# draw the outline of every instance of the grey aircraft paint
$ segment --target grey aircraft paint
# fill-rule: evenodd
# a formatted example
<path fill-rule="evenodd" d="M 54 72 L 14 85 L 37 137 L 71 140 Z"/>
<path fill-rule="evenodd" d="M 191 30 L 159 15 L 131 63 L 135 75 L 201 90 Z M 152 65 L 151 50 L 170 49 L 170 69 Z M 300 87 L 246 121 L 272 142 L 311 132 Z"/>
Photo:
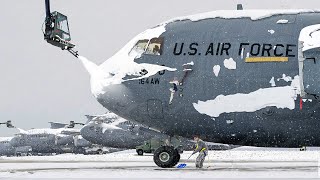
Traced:
<path fill-rule="evenodd" d="M 104 115 L 96 116 L 87 115 L 88 122 L 80 131 L 81 136 L 92 143 L 114 148 L 134 149 L 138 146 L 144 144 L 144 141 L 147 141 L 151 139 L 169 139 L 169 136 L 165 134 L 149 128 L 143 125 L 130 122 L 126 120 L 121 122 L 116 125 L 116 128 L 111 128 L 106 125 L 122 119 L 122 118 L 110 112 Z M 173 142 L 181 145 L 184 150 L 193 150 L 195 142 L 189 140 L 181 137 L 175 137 Z M 207 143 L 209 150 L 226 150 L 236 148 L 237 146 L 228 145 L 224 144 L 211 143 Z"/>
<path fill-rule="evenodd" d="M 318 59 L 319 51 L 313 51 L 298 55 L 299 39 L 300 31 L 306 26 L 320 24 L 320 13 L 300 13 L 298 14 L 275 15 L 257 20 L 252 20 L 248 18 L 235 18 L 231 19 L 217 18 L 212 18 L 195 21 L 185 20 L 172 22 L 166 25 L 166 30 L 160 37 L 164 37 L 162 55 L 158 56 L 145 54 L 135 60 L 135 62 L 162 65 L 178 69 L 173 72 L 165 71 L 141 80 L 133 80 L 107 86 L 104 89 L 105 94 L 101 94 L 96 98 L 105 108 L 131 121 L 140 123 L 171 135 L 178 135 L 189 138 L 196 134 L 201 135 L 205 141 L 243 145 L 292 147 L 305 146 L 320 146 L 320 134 L 318 130 L 320 126 L 319 96 L 320 89 L 319 84 Z M 252 112 L 239 112 L 223 113 L 218 117 L 214 118 L 200 113 L 194 108 L 193 103 L 210 100 L 222 94 L 226 95 L 240 93 L 249 93 L 262 88 L 270 88 L 270 77 L 282 77 L 282 73 L 292 77 L 299 75 L 299 56 L 310 56 L 315 61 L 305 61 L 303 81 L 309 83 L 310 87 L 304 87 L 306 93 L 304 97 L 314 101 L 303 104 L 303 108 L 300 110 L 301 103 L 298 96 L 293 110 L 273 107 L 268 107 Z M 240 46 L 245 46 L 244 57 L 248 52 L 251 57 L 288 57 L 288 62 L 247 63 L 241 57 Z M 237 65 L 237 69 L 232 71 L 220 71 L 219 78 L 216 78 L 212 71 L 213 66 L 218 65 L 223 66 L 223 60 L 233 58 Z M 176 77 L 181 80 L 184 76 L 184 83 L 178 86 L 171 105 L 169 105 L 170 90 L 172 86 L 169 82 Z M 192 71 L 185 77 L 183 65 L 193 61 Z M 281 19 L 287 19 L 290 23 L 282 24 L 275 23 Z M 278 81 L 277 87 L 289 85 L 284 81 Z M 213 43 L 214 50 L 208 51 L 211 43 Z M 274 34 L 268 33 L 270 29 L 275 30 Z M 128 75 L 125 79 L 131 78 Z M 276 49 L 270 48 L 270 45 Z"/>
<path fill-rule="evenodd" d="M 15 154 L 15 147 L 12 146 L 11 142 L 12 138 L 11 137 L 9 138 L 1 139 L 0 142 L 0 156 L 10 156 Z"/>
<path fill-rule="evenodd" d="M 137 146 L 143 144 L 145 141 L 155 137 L 164 139 L 168 138 L 168 136 L 159 132 L 150 129 L 145 126 L 136 124 L 125 120 L 120 117 L 113 114 L 107 113 L 111 116 L 87 116 L 89 121 L 80 131 L 81 136 L 94 144 L 98 144 L 109 147 L 118 148 L 133 149 Z M 117 121 L 121 121 L 117 124 L 113 128 L 106 125 Z"/>
<path fill-rule="evenodd" d="M 16 148 L 21 147 L 27 147 L 25 146 L 31 147 L 33 154 L 42 153 L 85 153 L 85 148 L 92 147 L 92 143 L 91 143 L 84 139 L 80 137 L 80 130 L 71 128 L 65 128 L 58 134 L 50 131 L 60 130 L 55 126 L 58 123 L 54 123 L 54 128 L 50 129 L 34 129 L 32 133 L 25 132 L 21 132 L 15 135 L 10 142 L 11 145 Z"/>

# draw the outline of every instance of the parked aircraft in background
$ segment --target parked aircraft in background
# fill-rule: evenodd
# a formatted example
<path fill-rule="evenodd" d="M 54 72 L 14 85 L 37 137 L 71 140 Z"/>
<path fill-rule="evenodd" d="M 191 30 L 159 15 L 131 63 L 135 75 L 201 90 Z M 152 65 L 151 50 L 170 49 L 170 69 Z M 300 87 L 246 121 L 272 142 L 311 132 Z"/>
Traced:
<path fill-rule="evenodd" d="M 0 156 L 5 156 L 3 155 L 10 156 L 11 156 L 15 154 L 15 148 L 12 146 L 11 141 L 13 137 L 0 137 Z M 7 128 L 16 128 L 12 125 L 12 121 L 10 120 L 9 120 L 5 122 L 0 122 L 0 125 L 6 125 Z"/>
<path fill-rule="evenodd" d="M 80 132 L 83 137 L 89 141 L 95 144 L 100 144 L 104 146 L 117 148 L 134 149 L 137 145 L 141 145 L 146 140 L 156 137 L 163 138 L 167 137 L 167 135 L 161 133 L 150 129 L 144 126 L 132 123 L 118 116 L 113 113 L 105 113 L 107 114 L 93 116 L 87 115 L 89 122 L 82 128 Z"/>
<path fill-rule="evenodd" d="M 11 156 L 15 155 L 15 147 L 12 146 L 11 141 L 13 137 L 0 137 L 0 156 Z"/>
<path fill-rule="evenodd" d="M 88 119 L 88 123 L 80 130 L 82 137 L 91 142 L 95 144 L 99 144 L 104 146 L 116 148 L 134 149 L 138 146 L 143 144 L 151 139 L 169 139 L 169 136 L 160 132 L 149 128 L 140 124 L 133 123 L 122 118 L 111 112 L 107 112 L 106 114 L 100 115 L 85 115 Z M 181 137 L 172 137 L 171 143 L 174 144 L 181 145 L 183 150 L 193 150 L 195 142 Z M 231 149 L 237 146 L 212 143 L 207 143 L 210 150 L 226 150 Z"/>
<path fill-rule="evenodd" d="M 11 143 L 12 146 L 17 148 L 20 147 L 31 147 L 32 151 L 32 154 L 44 154 L 53 153 L 57 154 L 64 153 L 78 153 L 87 154 L 86 149 L 93 147 L 93 144 L 86 140 L 81 137 L 80 133 L 80 129 L 70 128 L 70 126 L 74 128 L 74 122 L 71 122 L 71 124 L 56 123 L 50 122 L 51 128 L 36 129 L 32 129 L 27 131 L 18 128 L 20 132 L 18 133 L 12 138 Z M 97 149 L 97 153 L 102 153 L 102 148 Z"/>

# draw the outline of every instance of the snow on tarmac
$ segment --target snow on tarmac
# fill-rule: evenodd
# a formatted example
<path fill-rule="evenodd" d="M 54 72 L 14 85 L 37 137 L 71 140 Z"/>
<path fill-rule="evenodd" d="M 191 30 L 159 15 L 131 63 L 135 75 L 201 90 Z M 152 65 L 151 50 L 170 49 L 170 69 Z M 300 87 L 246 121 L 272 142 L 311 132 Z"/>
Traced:
<path fill-rule="evenodd" d="M 140 156 L 136 155 L 135 150 L 131 150 L 103 155 L 78 155 L 68 154 L 53 156 L 23 157 L 0 157 L 0 177 L 5 178 L 53 178 L 51 177 L 60 178 L 187 178 L 194 177 L 198 179 L 201 178 L 220 177 L 225 178 L 266 177 L 264 178 L 277 177 L 285 177 L 304 178 L 309 177 L 314 178 L 318 177 L 318 169 L 319 149 L 306 151 L 302 152 L 297 149 L 282 149 L 243 147 L 227 151 L 210 151 L 204 165 L 204 169 L 200 170 L 196 169 L 194 163 L 196 156 L 192 156 L 190 160 L 186 160 L 191 152 L 184 152 L 181 157 L 180 163 L 186 163 L 187 167 L 183 169 L 172 168 L 164 169 L 157 167 L 153 162 L 153 155 L 148 155 Z"/>

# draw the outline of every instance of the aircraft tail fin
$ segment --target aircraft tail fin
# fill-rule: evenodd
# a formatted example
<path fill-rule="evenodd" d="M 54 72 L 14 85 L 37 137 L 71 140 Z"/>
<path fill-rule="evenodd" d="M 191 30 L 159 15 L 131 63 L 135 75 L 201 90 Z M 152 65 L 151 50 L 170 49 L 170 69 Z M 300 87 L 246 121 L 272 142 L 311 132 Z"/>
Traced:
<path fill-rule="evenodd" d="M 50 128 L 53 129 L 57 129 L 66 127 L 68 124 L 62 123 L 53 122 L 49 122 L 50 124 Z"/>
<path fill-rule="evenodd" d="M 237 4 L 237 10 L 243 10 L 243 5 L 241 4 Z"/>
<path fill-rule="evenodd" d="M 18 129 L 20 134 L 28 134 L 28 132 L 20 128 L 16 128 Z"/>

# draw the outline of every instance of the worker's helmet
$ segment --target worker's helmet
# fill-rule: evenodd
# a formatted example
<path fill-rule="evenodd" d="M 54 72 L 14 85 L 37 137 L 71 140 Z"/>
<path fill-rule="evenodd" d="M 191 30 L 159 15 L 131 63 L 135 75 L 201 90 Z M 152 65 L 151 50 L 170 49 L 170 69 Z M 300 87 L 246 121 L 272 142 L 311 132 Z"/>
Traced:
<path fill-rule="evenodd" d="M 200 135 L 196 134 L 192 136 L 194 137 L 192 138 L 199 138 L 200 140 Z"/>

